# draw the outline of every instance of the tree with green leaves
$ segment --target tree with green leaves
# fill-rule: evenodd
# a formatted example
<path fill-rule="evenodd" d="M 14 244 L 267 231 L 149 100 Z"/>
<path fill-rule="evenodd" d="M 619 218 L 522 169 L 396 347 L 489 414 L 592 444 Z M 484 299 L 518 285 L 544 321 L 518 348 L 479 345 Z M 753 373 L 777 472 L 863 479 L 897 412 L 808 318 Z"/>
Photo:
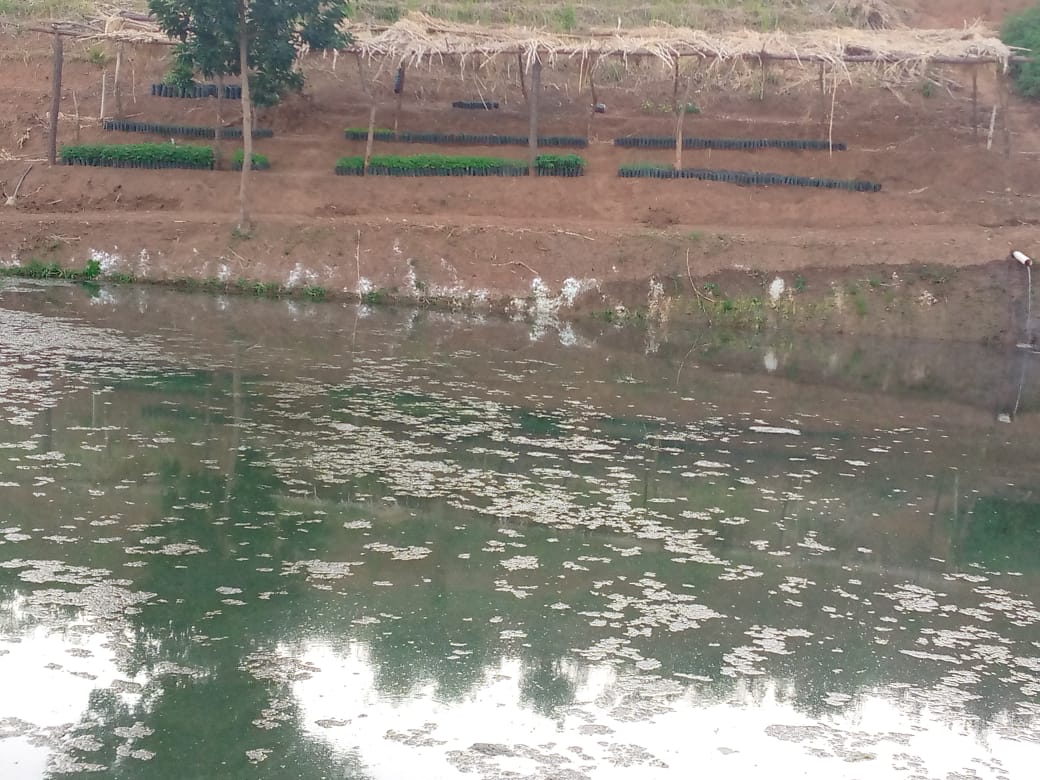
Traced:
<path fill-rule="evenodd" d="M 1023 53 L 1035 58 L 1030 62 L 1024 63 L 1015 63 L 1012 67 L 1012 74 L 1017 91 L 1025 97 L 1040 98 L 1040 4 L 1016 14 L 1009 16 L 1004 23 L 1001 36 L 1004 43 L 1027 50 Z"/>
<path fill-rule="evenodd" d="M 196 72 L 207 78 L 241 77 L 244 160 L 241 173 L 239 230 L 248 231 L 251 227 L 248 203 L 248 185 L 252 156 L 253 105 L 268 106 L 276 104 L 287 92 L 301 90 L 304 80 L 297 63 L 302 52 L 345 47 L 350 37 L 342 31 L 341 24 L 348 14 L 347 0 L 149 0 L 149 5 L 161 28 L 179 43 L 175 51 L 174 73 L 181 79 L 191 79 Z"/>

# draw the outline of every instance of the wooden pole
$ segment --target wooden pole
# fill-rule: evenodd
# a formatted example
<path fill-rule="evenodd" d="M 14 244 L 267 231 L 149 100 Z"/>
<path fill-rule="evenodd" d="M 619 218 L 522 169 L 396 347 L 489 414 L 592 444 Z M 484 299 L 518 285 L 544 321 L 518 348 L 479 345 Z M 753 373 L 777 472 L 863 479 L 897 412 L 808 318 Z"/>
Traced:
<path fill-rule="evenodd" d="M 53 37 L 52 97 L 51 102 L 49 132 L 48 162 L 52 165 L 56 165 L 57 141 L 57 134 L 60 108 L 63 61 L 63 42 L 61 37 L 56 31 Z"/>
<path fill-rule="evenodd" d="M 356 63 L 360 82 L 363 90 L 369 101 L 370 107 L 368 130 L 366 141 L 366 148 L 363 163 L 363 173 L 367 174 L 370 159 L 374 142 L 374 134 L 377 108 L 375 95 L 368 82 L 365 76 L 364 70 L 360 53 L 356 53 Z"/>
<path fill-rule="evenodd" d="M 364 159 L 363 164 L 363 171 L 367 176 L 370 160 L 372 154 L 374 142 L 374 136 L 376 117 L 376 103 L 373 101 L 370 106 L 368 129 Z"/>
<path fill-rule="evenodd" d="M 822 127 L 826 119 L 826 99 L 824 75 L 824 65 L 821 61 L 819 65 L 818 76 L 818 82 L 820 102 L 820 126 Z"/>
<path fill-rule="evenodd" d="M 242 111 L 243 163 L 241 172 L 239 200 L 240 210 L 238 228 L 240 232 L 248 233 L 252 227 L 249 205 L 249 192 L 248 188 L 249 178 L 252 167 L 252 134 L 253 124 L 251 94 L 249 82 L 248 31 L 246 22 L 247 8 L 247 0 L 241 0 L 239 11 L 239 57 L 242 93 L 241 98 Z"/>
<path fill-rule="evenodd" d="M 679 95 L 680 62 L 677 57 L 673 61 L 674 72 L 673 87 L 673 108 L 675 116 L 675 162 L 674 166 L 677 171 L 682 169 L 682 154 L 683 150 L 682 133 L 683 118 L 685 113 L 685 106 L 680 106 Z"/>
<path fill-rule="evenodd" d="M 972 116 L 973 134 L 974 140 L 977 146 L 979 138 L 978 92 L 977 75 L 977 67 L 972 67 Z"/>
<path fill-rule="evenodd" d="M 223 145 L 222 141 L 223 137 L 223 113 L 225 82 L 223 73 L 216 74 L 217 88 L 217 124 L 215 128 L 214 141 L 215 163 L 217 169 L 223 169 Z"/>
<path fill-rule="evenodd" d="M 764 101 L 768 76 L 768 59 L 760 59 L 761 73 L 761 81 L 759 99 L 760 101 Z"/>
<path fill-rule="evenodd" d="M 522 54 L 518 53 L 517 57 L 519 69 L 518 70 L 519 83 L 524 100 L 528 103 L 528 93 L 525 81 L 525 67 Z"/>
<path fill-rule="evenodd" d="M 399 69 L 398 80 L 400 87 L 396 92 L 396 101 L 394 119 L 394 125 L 393 129 L 395 134 L 398 132 L 399 120 L 399 116 L 401 111 L 404 92 L 404 66 L 402 65 Z"/>
<path fill-rule="evenodd" d="M 838 83 L 838 74 L 836 70 L 834 74 L 834 79 L 830 110 L 828 130 L 828 150 L 830 155 L 833 156 L 833 134 L 834 116 L 836 99 L 836 95 Z"/>
<path fill-rule="evenodd" d="M 102 71 L 101 93 L 100 97 L 99 120 L 103 120 L 105 113 L 106 94 L 107 82 L 107 74 Z"/>
<path fill-rule="evenodd" d="M 75 132 L 74 139 L 77 146 L 80 142 L 81 123 L 77 96 L 75 91 L 72 91 L 72 97 L 74 106 L 75 126 Z"/>
<path fill-rule="evenodd" d="M 587 74 L 591 97 L 591 102 L 587 126 L 586 135 L 587 139 L 591 138 L 592 123 L 595 115 L 598 102 L 596 87 L 594 80 L 594 72 L 595 68 L 598 63 L 598 56 L 594 55 L 590 63 Z"/>
<path fill-rule="evenodd" d="M 1009 124 L 1008 95 L 1009 91 L 1008 78 L 1002 67 L 998 63 L 997 68 L 998 85 L 1000 93 L 1001 111 L 1002 119 L 1003 151 L 1005 158 L 1009 158 L 1011 151 L 1011 144 Z"/>
<path fill-rule="evenodd" d="M 530 115 L 529 128 L 529 175 L 536 176 L 536 159 L 538 155 L 538 113 L 541 91 L 541 78 L 542 64 L 536 55 L 532 67 L 532 82 L 529 100 Z"/>
<path fill-rule="evenodd" d="M 116 117 L 119 118 L 123 117 L 122 92 L 120 78 L 123 48 L 123 44 L 121 42 L 117 48 L 115 61 L 113 85 L 113 90 L 116 107 Z"/>

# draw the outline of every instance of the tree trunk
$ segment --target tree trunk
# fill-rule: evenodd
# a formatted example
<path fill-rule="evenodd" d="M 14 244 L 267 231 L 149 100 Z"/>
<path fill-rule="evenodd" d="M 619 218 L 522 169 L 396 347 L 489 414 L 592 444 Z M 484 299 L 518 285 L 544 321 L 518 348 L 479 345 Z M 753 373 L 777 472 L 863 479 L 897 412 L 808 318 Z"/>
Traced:
<path fill-rule="evenodd" d="M 218 170 L 223 168 L 223 146 L 222 139 L 223 135 L 222 130 L 224 122 L 223 107 L 225 83 L 223 74 L 217 74 L 217 123 L 215 129 L 214 143 L 215 159 L 215 166 Z"/>
<path fill-rule="evenodd" d="M 249 82 L 247 11 L 248 5 L 247 0 L 242 0 L 240 7 L 239 32 L 239 53 L 240 59 L 242 114 L 243 123 L 242 127 L 244 156 L 240 179 L 240 211 L 238 228 L 240 232 L 250 232 L 251 226 L 248 199 L 248 184 L 252 166 L 252 109 Z"/>
<path fill-rule="evenodd" d="M 541 74 L 542 66 L 540 60 L 535 57 L 532 67 L 532 82 L 529 97 L 530 116 L 529 127 L 529 176 L 536 176 L 536 159 L 538 155 L 538 110 L 541 92 Z"/>
<path fill-rule="evenodd" d="M 367 175 L 373 148 L 377 106 L 373 99 L 370 108 L 368 128 L 363 166 L 363 173 Z"/>
<path fill-rule="evenodd" d="M 61 35 L 55 33 L 53 41 L 52 99 L 51 104 L 49 134 L 48 160 L 51 165 L 56 164 L 57 136 L 61 95 L 61 87 L 63 64 L 63 43 Z"/>

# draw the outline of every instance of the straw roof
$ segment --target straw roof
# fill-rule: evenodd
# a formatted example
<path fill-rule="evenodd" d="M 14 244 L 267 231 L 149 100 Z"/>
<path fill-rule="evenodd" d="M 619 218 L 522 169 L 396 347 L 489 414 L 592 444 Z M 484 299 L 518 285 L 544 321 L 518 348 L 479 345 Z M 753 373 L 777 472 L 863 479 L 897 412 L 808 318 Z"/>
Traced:
<path fill-rule="evenodd" d="M 632 57 L 654 57 L 671 64 L 683 56 L 722 61 L 741 59 L 821 62 L 839 66 L 849 62 L 967 64 L 992 61 L 1005 67 L 1016 52 L 979 23 L 960 29 L 870 29 L 848 28 L 822 29 L 793 33 L 744 30 L 712 33 L 694 29 L 663 26 L 640 29 L 597 31 L 586 35 L 558 34 L 529 28 L 480 26 L 449 23 L 415 13 L 386 28 L 350 27 L 355 40 L 352 48 L 365 57 L 389 58 L 404 64 L 415 64 L 431 58 L 457 57 L 463 60 L 487 60 L 503 54 L 520 55 L 529 66 L 536 59 L 551 66 L 557 58 Z"/>
<path fill-rule="evenodd" d="M 367 58 L 389 59 L 400 64 L 416 64 L 429 59 L 458 58 L 464 69 L 468 61 L 478 65 L 501 55 L 520 56 L 529 67 L 535 60 L 551 66 L 560 58 L 587 60 L 605 57 L 629 58 L 652 57 L 671 64 L 684 56 L 721 62 L 737 60 L 782 60 L 800 63 L 825 63 L 843 69 L 851 62 L 884 63 L 900 65 L 997 63 L 1005 69 L 1018 52 L 978 23 L 959 29 L 875 29 L 849 28 L 818 29 L 792 33 L 745 30 L 714 32 L 666 26 L 594 31 L 587 34 L 564 34 L 523 27 L 494 27 L 453 23 L 414 13 L 387 27 L 347 25 L 354 41 L 349 50 Z M 50 28 L 80 38 L 132 43 L 173 43 L 147 16 L 119 11 L 84 23 L 61 22 Z"/>

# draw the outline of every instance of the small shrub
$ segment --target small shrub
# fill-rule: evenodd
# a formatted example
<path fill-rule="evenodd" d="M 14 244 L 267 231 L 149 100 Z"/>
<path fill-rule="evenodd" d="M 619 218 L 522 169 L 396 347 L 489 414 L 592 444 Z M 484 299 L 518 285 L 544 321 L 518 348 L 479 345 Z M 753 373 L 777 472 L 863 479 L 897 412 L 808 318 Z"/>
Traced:
<path fill-rule="evenodd" d="M 94 44 L 87 49 L 86 55 L 87 61 L 96 66 L 103 69 L 108 65 L 110 58 L 104 48 L 99 44 Z"/>
<path fill-rule="evenodd" d="M 270 166 L 269 160 L 265 155 L 254 152 L 252 155 L 252 170 L 268 170 Z M 242 169 L 244 158 L 244 150 L 240 148 L 235 150 L 232 160 L 232 168 L 239 171 Z"/>
<path fill-rule="evenodd" d="M 577 17 L 575 8 L 571 5 L 567 5 L 557 9 L 555 13 L 556 24 L 559 29 L 564 32 L 571 32 L 577 28 Z"/>

